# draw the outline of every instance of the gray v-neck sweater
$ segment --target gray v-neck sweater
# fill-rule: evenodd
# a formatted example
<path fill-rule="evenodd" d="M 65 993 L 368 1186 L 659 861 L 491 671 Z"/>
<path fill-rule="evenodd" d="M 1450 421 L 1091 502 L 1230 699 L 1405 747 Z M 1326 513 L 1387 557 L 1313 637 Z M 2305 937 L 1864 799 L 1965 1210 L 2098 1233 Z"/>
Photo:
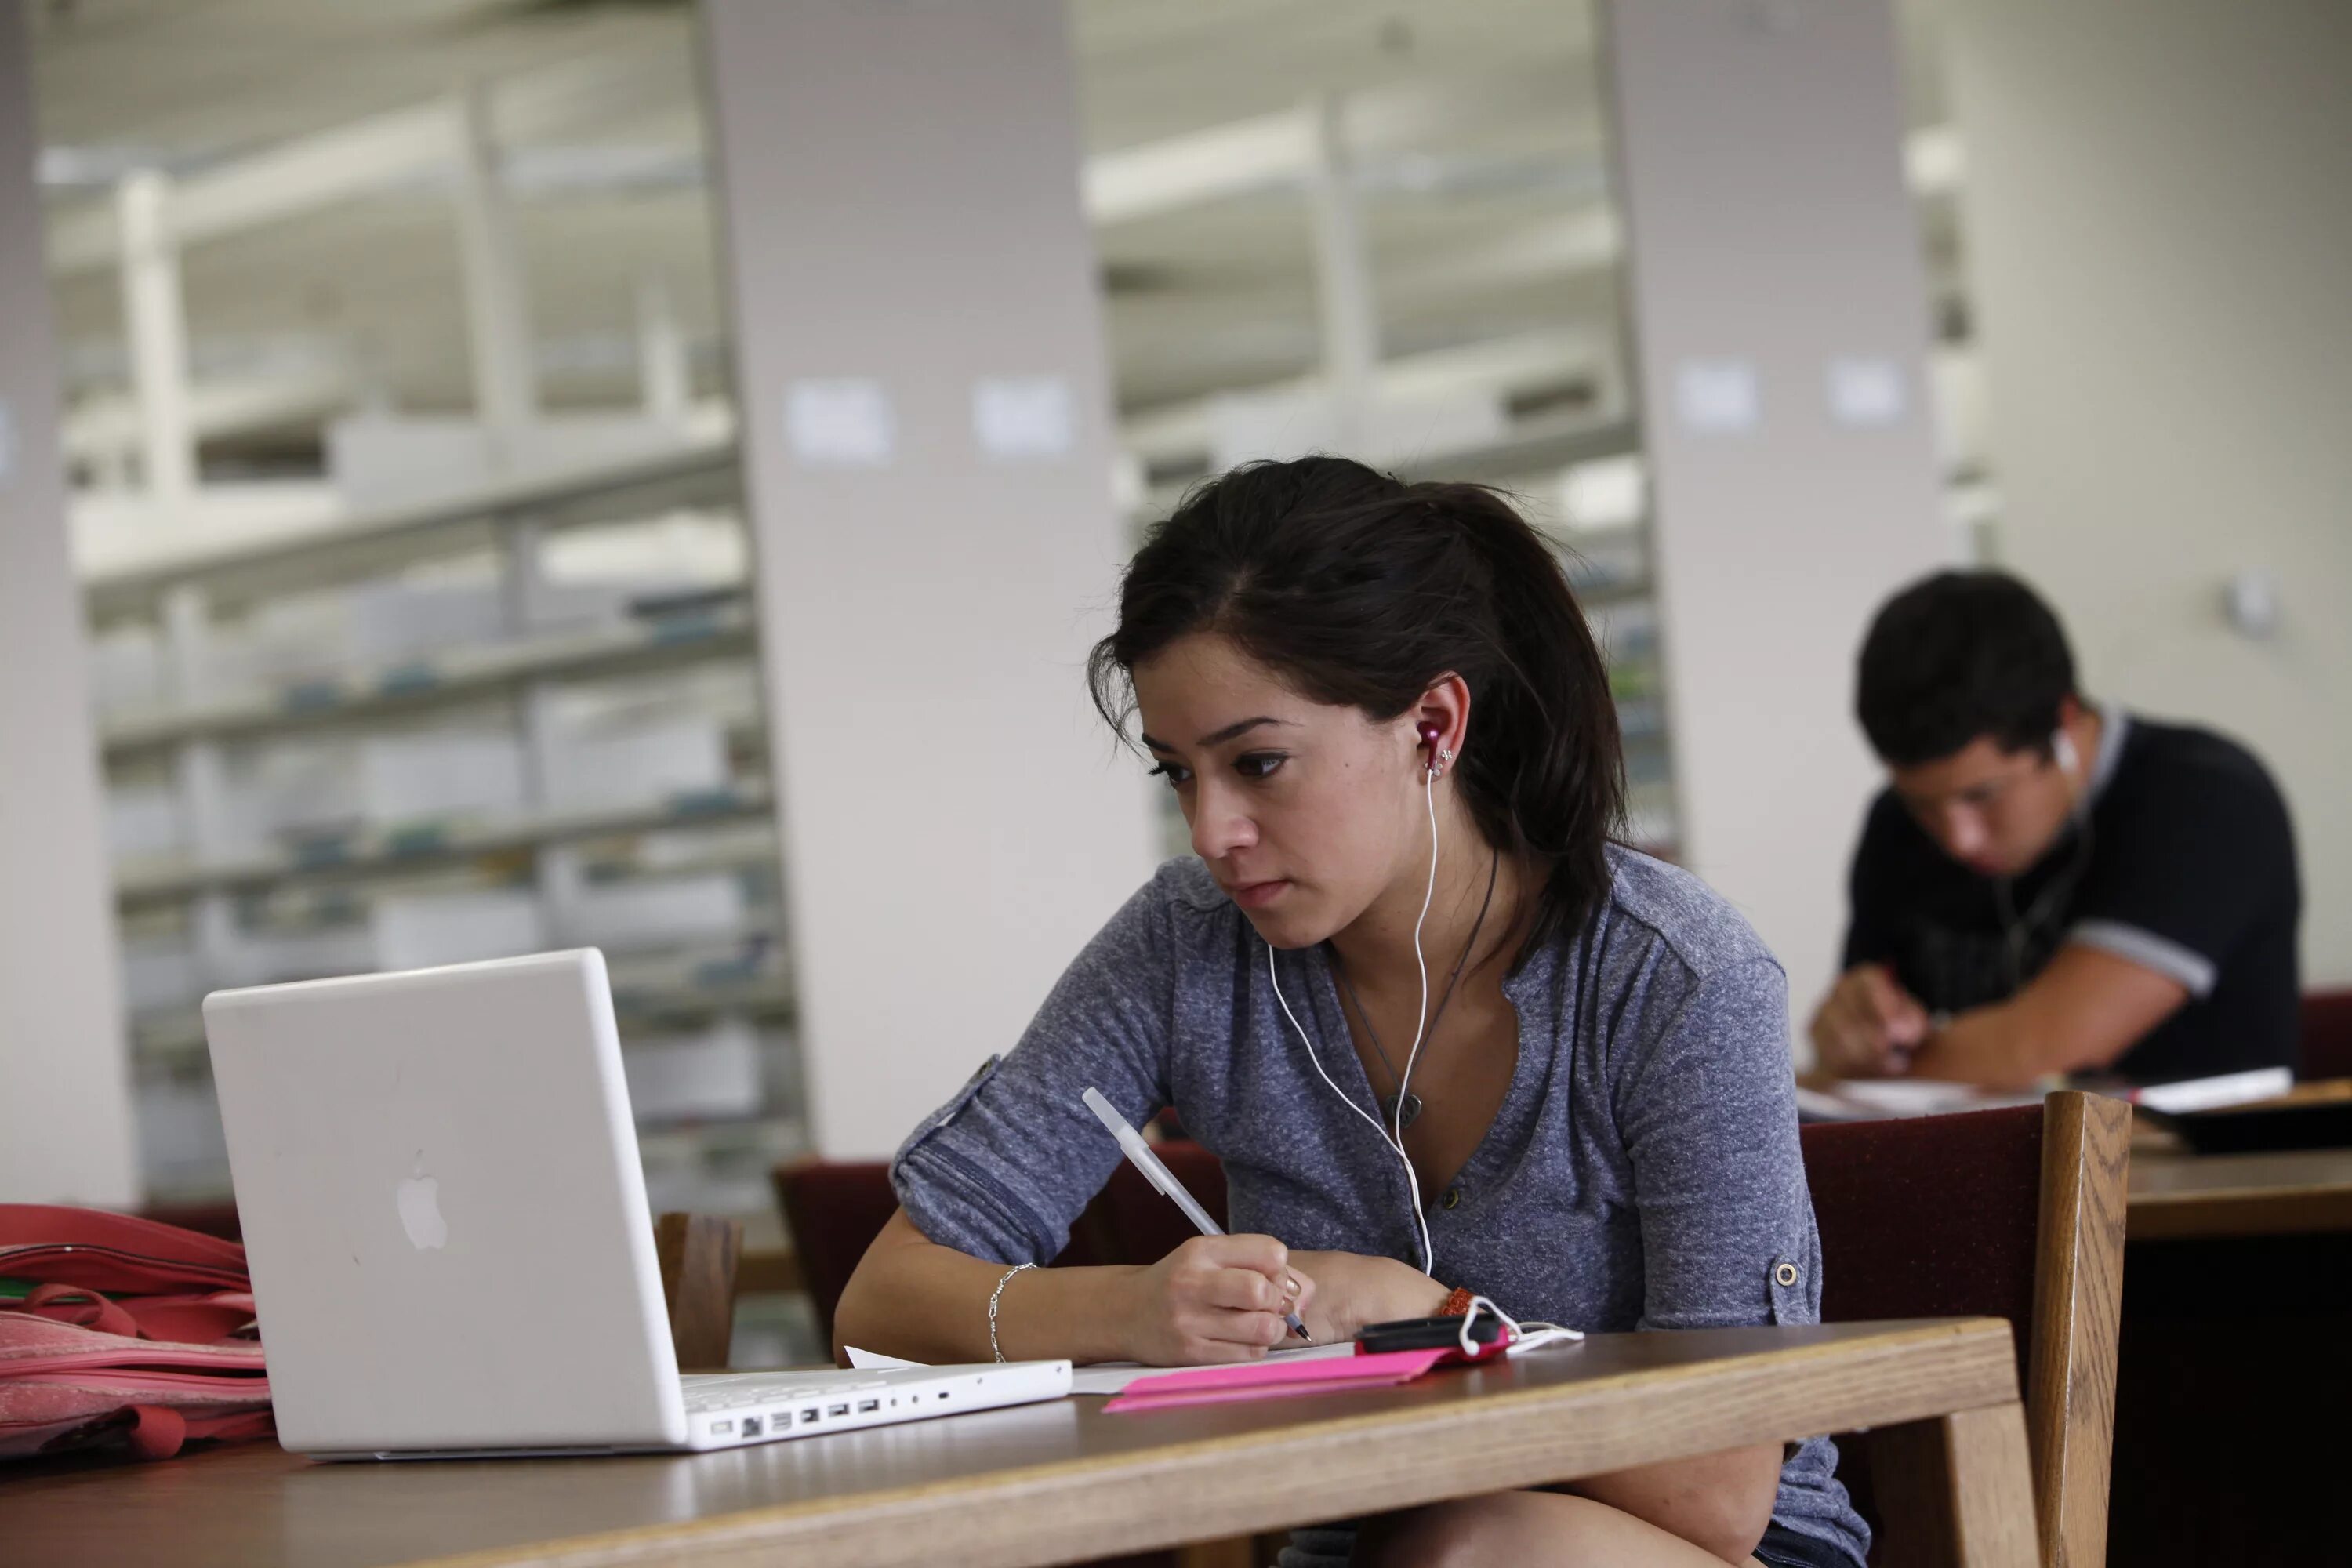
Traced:
<path fill-rule="evenodd" d="M 1503 986 L 1519 1019 L 1519 1059 L 1496 1120 L 1450 1188 L 1423 1194 L 1437 1279 L 1486 1294 L 1512 1314 L 1596 1331 L 1817 1322 L 1821 1295 L 1819 1242 L 1798 1144 L 1782 970 L 1743 919 L 1690 874 L 1628 850 L 1612 850 L 1612 889 L 1584 931 L 1540 948 Z M 1265 945 L 1195 858 L 1165 864 L 1073 962 L 1013 1052 L 988 1062 L 907 1141 L 892 1166 L 895 1191 L 916 1226 L 930 1240 L 994 1262 L 1048 1261 L 1122 1156 L 1079 1099 L 1091 1085 L 1138 1125 L 1167 1105 L 1224 1166 L 1232 1230 L 1269 1234 L 1297 1249 L 1355 1251 L 1421 1262 L 1401 1162 L 1318 1074 L 1269 986 Z M 1278 952 L 1280 987 L 1331 1079 L 1368 1115 L 1380 1112 L 1342 1016 L 1325 949 Z M 1834 1446 L 1816 1437 L 1786 1460 L 1774 1516 L 1786 1528 L 1837 1544 L 1861 1562 L 1869 1533 L 1833 1476 Z"/>

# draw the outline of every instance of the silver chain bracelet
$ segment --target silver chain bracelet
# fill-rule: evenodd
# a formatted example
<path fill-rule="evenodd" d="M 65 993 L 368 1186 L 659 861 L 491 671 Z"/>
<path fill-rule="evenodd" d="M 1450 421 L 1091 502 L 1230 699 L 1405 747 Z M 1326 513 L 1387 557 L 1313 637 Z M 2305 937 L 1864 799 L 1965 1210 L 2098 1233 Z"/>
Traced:
<path fill-rule="evenodd" d="M 999 1280 L 992 1293 L 988 1307 L 988 1326 L 992 1350 L 996 1363 L 1005 1363 L 1007 1358 L 1003 1352 L 998 1341 L 998 1323 L 1001 1297 L 1004 1289 L 1013 1277 L 1024 1270 L 1034 1268 L 1038 1266 L 1032 1262 L 1023 1262 L 1009 1268 Z"/>

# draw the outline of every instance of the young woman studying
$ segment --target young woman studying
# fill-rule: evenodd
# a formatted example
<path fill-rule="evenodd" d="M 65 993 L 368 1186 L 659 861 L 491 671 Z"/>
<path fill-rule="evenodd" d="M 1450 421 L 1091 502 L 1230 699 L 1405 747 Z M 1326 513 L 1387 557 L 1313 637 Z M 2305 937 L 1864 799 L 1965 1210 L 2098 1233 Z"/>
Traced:
<path fill-rule="evenodd" d="M 1091 661 L 1097 704 L 1150 755 L 1181 803 L 1197 858 L 1164 865 L 1076 959 L 1013 1051 L 992 1060 L 909 1137 L 892 1167 L 901 1207 L 865 1257 L 836 1312 L 843 1342 L 935 1362 L 1060 1357 L 1178 1364 L 1251 1359 L 1286 1340 L 1293 1310 L 1317 1341 L 1352 1337 L 1364 1323 L 1437 1314 L 1461 1287 L 1517 1316 L 1610 1331 L 1817 1321 L 1820 1250 L 1798 1148 L 1781 969 L 1742 920 L 1691 876 L 1612 843 L 1623 794 L 1617 725 L 1602 661 L 1551 550 L 1501 499 L 1477 486 L 1403 484 L 1350 461 L 1319 458 L 1242 468 L 1199 489 L 1151 537 L 1125 574 L 1117 627 Z M 1767 1446 L 1301 1532 L 1285 1563 L 1838 1566 L 1860 1563 L 1867 1537 L 1822 1441 Z M 1192 1239 L 1149 1268 L 1043 1268 L 1121 1156 L 1080 1098 L 1092 1086 L 1137 1124 L 1168 1105 L 1224 1165 L 1233 1236 Z"/>

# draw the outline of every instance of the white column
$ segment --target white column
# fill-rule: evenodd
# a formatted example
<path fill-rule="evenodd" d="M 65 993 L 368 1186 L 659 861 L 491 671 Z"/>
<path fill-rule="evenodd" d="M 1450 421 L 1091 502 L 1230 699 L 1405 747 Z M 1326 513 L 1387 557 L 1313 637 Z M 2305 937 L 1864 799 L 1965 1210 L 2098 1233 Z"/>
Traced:
<path fill-rule="evenodd" d="M 1967 159 L 1962 246 L 1985 374 L 1992 468 L 2002 502 L 1998 553 L 2051 596 L 2095 694 L 2215 726 L 2250 744 L 2277 774 L 2293 811 L 2304 879 L 2304 980 L 2312 986 L 2352 984 L 2352 310 L 2346 302 L 2347 257 L 2352 257 L 2352 7 L 2290 0 L 2136 0 L 2126 17 L 2038 0 L 1974 0 L 1938 8 L 1949 42 L 1953 99 Z M 2235 632 L 2222 611 L 2226 584 L 2246 569 L 2268 572 L 2279 585 L 2280 625 L 2267 639 Z"/>
<path fill-rule="evenodd" d="M 167 175 L 152 170 L 127 174 L 116 188 L 116 208 L 121 240 L 121 271 L 125 332 L 139 429 L 145 492 L 164 516 L 184 517 L 196 484 L 196 455 L 190 412 L 189 365 L 178 247 L 170 225 L 170 182 Z"/>
<path fill-rule="evenodd" d="M 1108 399 L 1089 235 L 1081 212 L 1072 67 L 1062 0 L 914 7 L 704 0 L 733 311 L 734 363 L 803 1045 L 814 1139 L 828 1157 L 882 1155 L 992 1053 L 1009 1049 L 1062 969 L 1149 872 L 1150 826 L 1141 767 L 1115 752 L 1084 699 L 1081 667 L 1127 553 L 1111 502 Z"/>
<path fill-rule="evenodd" d="M 1746 913 L 1788 969 L 1793 1011 L 1803 1017 L 1833 973 L 1843 925 L 1845 869 L 1877 769 L 1852 717 L 1854 654 L 1874 607 L 1893 589 L 1952 555 L 1940 511 L 1924 368 L 1928 310 L 1917 220 L 1903 181 L 1903 111 L 1888 0 L 1793 4 L 1743 0 L 1616 0 L 1606 9 L 1618 155 L 1629 232 L 1632 324 L 1654 508 L 1655 548 L 1681 846 L 1686 861 Z"/>
<path fill-rule="evenodd" d="M 139 1196 L 121 995 L 80 601 L 67 547 L 53 302 L 45 267 L 27 39 L 21 0 L 0 0 L 0 1199 L 126 1205 Z"/>
<path fill-rule="evenodd" d="M 456 197 L 461 267 L 477 414 L 490 437 L 494 461 L 511 461 L 517 438 L 536 416 L 537 398 L 528 289 L 508 195 L 504 187 L 488 87 L 477 82 L 457 96 L 451 110 L 458 123 Z"/>
<path fill-rule="evenodd" d="M 1380 357 L 1379 321 L 1369 255 L 1353 175 L 1341 99 L 1328 94 L 1309 106 L 1317 133 L 1317 158 L 1307 183 L 1313 241 L 1325 383 L 1333 405 L 1339 450 L 1360 447 L 1365 433 L 1365 414 Z"/>

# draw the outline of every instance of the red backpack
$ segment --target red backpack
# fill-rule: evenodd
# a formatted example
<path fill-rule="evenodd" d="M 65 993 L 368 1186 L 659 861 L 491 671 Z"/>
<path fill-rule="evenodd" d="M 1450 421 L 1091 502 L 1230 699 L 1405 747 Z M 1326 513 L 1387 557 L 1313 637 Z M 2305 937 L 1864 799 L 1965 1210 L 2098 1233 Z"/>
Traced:
<path fill-rule="evenodd" d="M 169 1458 L 189 1440 L 262 1437 L 274 1429 L 243 1246 L 158 1222 L 92 1210 L 47 1205 L 0 1205 L 0 1459 L 90 1447 L 126 1446 L 143 1458 Z"/>

